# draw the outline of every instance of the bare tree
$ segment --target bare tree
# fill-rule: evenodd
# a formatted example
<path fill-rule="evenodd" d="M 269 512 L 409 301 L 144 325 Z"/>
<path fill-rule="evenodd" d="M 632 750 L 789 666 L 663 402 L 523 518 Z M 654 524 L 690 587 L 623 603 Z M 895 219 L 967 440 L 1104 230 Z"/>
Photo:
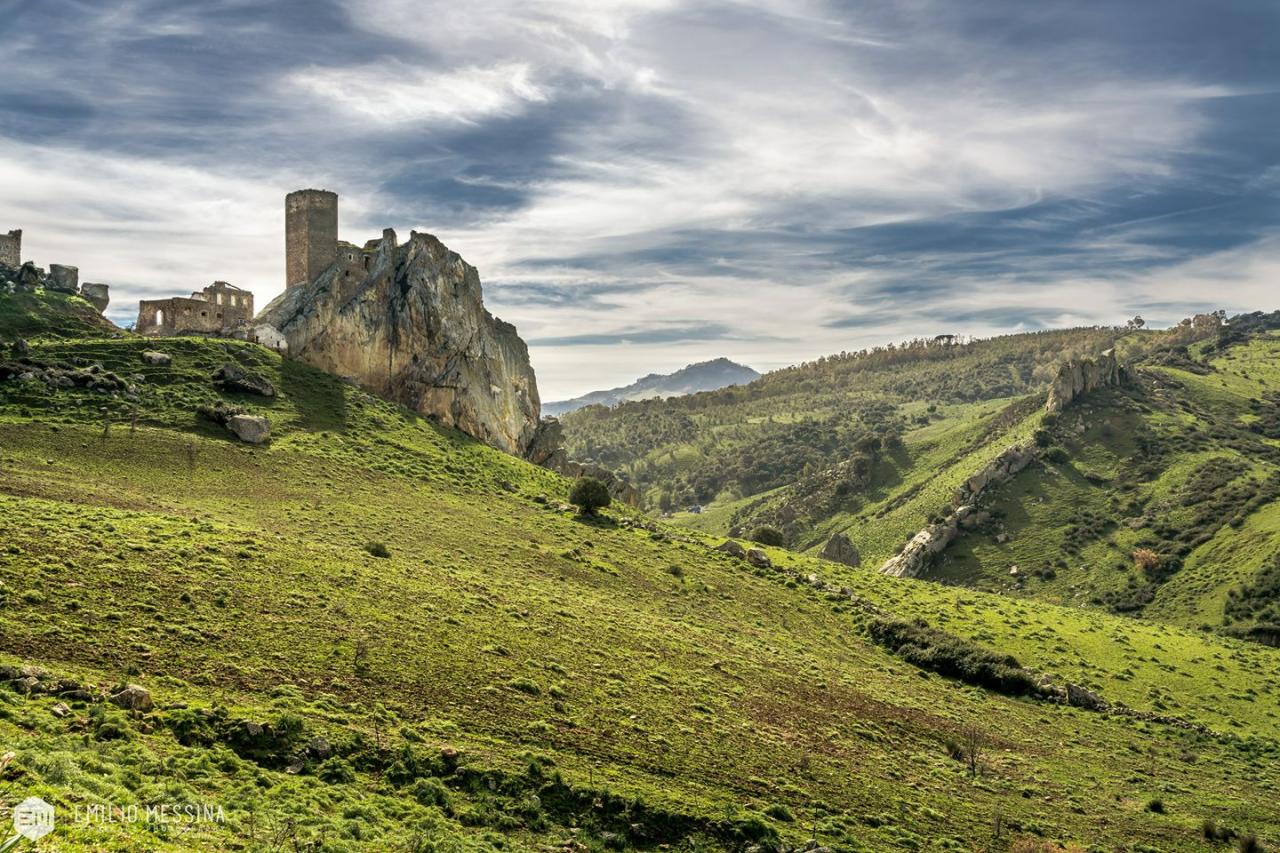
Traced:
<path fill-rule="evenodd" d="M 962 754 L 971 778 L 976 777 L 981 769 L 981 759 L 985 744 L 985 740 L 982 730 L 977 726 L 972 724 L 965 727 L 962 733 Z"/>

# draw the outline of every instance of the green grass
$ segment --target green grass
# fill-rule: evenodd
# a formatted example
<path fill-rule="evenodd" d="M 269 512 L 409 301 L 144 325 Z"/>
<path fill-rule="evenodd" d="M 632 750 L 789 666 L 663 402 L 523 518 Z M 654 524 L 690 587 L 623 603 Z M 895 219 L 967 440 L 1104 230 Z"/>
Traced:
<path fill-rule="evenodd" d="M 860 572 L 780 549 L 767 549 L 782 570 L 757 570 L 708 548 L 721 540 L 665 528 L 652 533 L 619 507 L 592 523 L 563 508 L 565 481 L 251 345 L 217 340 L 40 342 L 36 358 L 96 361 L 122 375 L 142 374 L 137 402 L 34 384 L 0 383 L 0 649 L 5 659 L 99 686 L 136 681 L 155 693 L 156 712 L 95 720 L 88 702 L 57 718 L 53 698 L 0 689 L 0 736 L 18 756 L 1 777 L 13 793 L 39 793 L 65 813 L 94 802 L 217 801 L 228 822 L 191 831 L 59 824 L 59 849 L 271 849 L 271 842 L 329 850 L 609 847 L 737 850 L 752 836 L 852 850 L 1005 848 L 1019 836 L 1163 850 L 1203 850 L 1202 820 L 1280 839 L 1271 793 L 1280 782 L 1275 707 L 1280 661 L 1274 650 L 1173 627 Z M 1111 700 L 1204 723 L 1212 734 L 993 694 L 920 671 L 865 639 L 868 605 L 1016 654 L 1024 665 L 1099 689 Z M 222 740 L 179 742 L 195 711 L 220 707 L 233 722 L 297 717 L 306 739 L 323 734 L 350 767 L 309 762 L 296 774 Z M 220 398 L 270 418 L 274 440 L 264 449 L 239 445 L 193 412 Z M 207 376 L 229 358 L 269 378 L 281 392 L 273 401 L 219 394 Z M 977 725 L 987 746 L 981 774 L 972 780 L 946 744 Z M 969 462 L 999 452 L 995 441 L 974 449 L 916 499 L 922 508 Z M 952 455 L 973 435 L 937 430 L 938 455 Z M 142 348 L 172 352 L 171 368 L 143 367 Z M 440 765 L 444 746 L 461 750 L 461 771 Z M 1000 439 L 1016 440 L 1035 426 L 1020 419 Z M 808 576 L 848 588 L 855 599 L 809 583 Z M 385 543 L 389 558 L 371 556 L 369 542 Z M 917 503 L 891 517 L 907 526 Z M 103 436 L 103 404 L 114 418 Z M 994 814 L 1006 829 L 992 839 Z"/>

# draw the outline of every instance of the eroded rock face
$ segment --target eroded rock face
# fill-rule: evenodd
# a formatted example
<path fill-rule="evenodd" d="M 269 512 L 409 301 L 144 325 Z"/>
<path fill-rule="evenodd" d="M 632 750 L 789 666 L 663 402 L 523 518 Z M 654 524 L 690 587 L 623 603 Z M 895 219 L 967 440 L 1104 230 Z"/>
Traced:
<path fill-rule="evenodd" d="M 845 533 L 835 533 L 827 542 L 821 554 L 822 558 L 857 568 L 861 563 L 860 553 Z"/>
<path fill-rule="evenodd" d="M 1114 349 L 1108 349 L 1096 359 L 1073 359 L 1063 363 L 1051 387 L 1045 411 L 1056 413 L 1061 411 L 1074 400 L 1082 395 L 1101 387 L 1120 384 L 1124 381 L 1125 371 L 1116 358 Z"/>
<path fill-rule="evenodd" d="M 888 560 L 879 568 L 880 573 L 897 577 L 917 578 L 927 571 L 935 556 L 943 551 L 956 537 L 962 529 L 972 529 L 985 523 L 991 515 L 976 505 L 988 487 L 1005 483 L 1037 458 L 1035 450 L 1031 445 L 1014 445 L 1005 449 L 957 488 L 952 499 L 952 510 L 943 519 L 920 530 L 904 547 L 901 552 Z"/>
<path fill-rule="evenodd" d="M 370 391 L 463 431 L 509 453 L 523 455 L 537 432 L 540 402 L 526 346 L 511 325 L 496 319 L 483 308 L 478 271 L 432 236 L 414 232 L 406 244 L 398 246 L 393 236 L 383 240 L 366 273 L 336 264 L 313 282 L 289 288 L 262 311 L 253 325 L 267 325 L 284 337 L 290 356 L 350 380 Z"/>

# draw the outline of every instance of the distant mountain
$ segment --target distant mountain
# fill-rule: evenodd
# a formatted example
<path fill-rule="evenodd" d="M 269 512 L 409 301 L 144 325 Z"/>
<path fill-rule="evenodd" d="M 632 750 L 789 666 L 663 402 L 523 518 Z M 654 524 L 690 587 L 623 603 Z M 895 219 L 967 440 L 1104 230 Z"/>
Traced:
<path fill-rule="evenodd" d="M 691 364 L 671 374 L 649 374 L 626 386 L 607 390 L 595 391 L 573 399 L 544 403 L 542 407 L 542 415 L 556 416 L 593 404 L 612 406 L 628 401 L 684 395 L 747 383 L 759 378 L 761 374 L 749 367 L 734 362 L 726 358 Z"/>

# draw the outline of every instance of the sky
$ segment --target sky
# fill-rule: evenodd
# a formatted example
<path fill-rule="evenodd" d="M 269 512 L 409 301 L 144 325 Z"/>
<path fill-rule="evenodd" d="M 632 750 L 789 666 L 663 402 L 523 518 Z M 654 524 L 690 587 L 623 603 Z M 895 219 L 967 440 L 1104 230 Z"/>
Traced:
<path fill-rule="evenodd" d="M 284 288 L 283 197 L 294 188 L 321 187 L 340 193 L 341 237 L 359 244 L 385 227 L 432 232 L 479 269 L 487 308 L 516 326 L 529 345 L 543 399 L 562 398 L 723 355 L 764 371 L 835 352 L 944 333 L 980 336 L 1065 325 L 1121 323 L 1136 314 L 1160 326 L 1202 310 L 1278 310 L 1280 300 L 1280 5 L 1274 0 L 968 0 L 689 2 L 678 0 L 281 0 L 0 0 L 0 230 L 24 228 L 24 258 L 79 266 L 82 279 L 112 285 L 111 319 L 132 322 L 139 299 L 184 294 L 220 279 L 252 290 L 260 307 Z"/>

